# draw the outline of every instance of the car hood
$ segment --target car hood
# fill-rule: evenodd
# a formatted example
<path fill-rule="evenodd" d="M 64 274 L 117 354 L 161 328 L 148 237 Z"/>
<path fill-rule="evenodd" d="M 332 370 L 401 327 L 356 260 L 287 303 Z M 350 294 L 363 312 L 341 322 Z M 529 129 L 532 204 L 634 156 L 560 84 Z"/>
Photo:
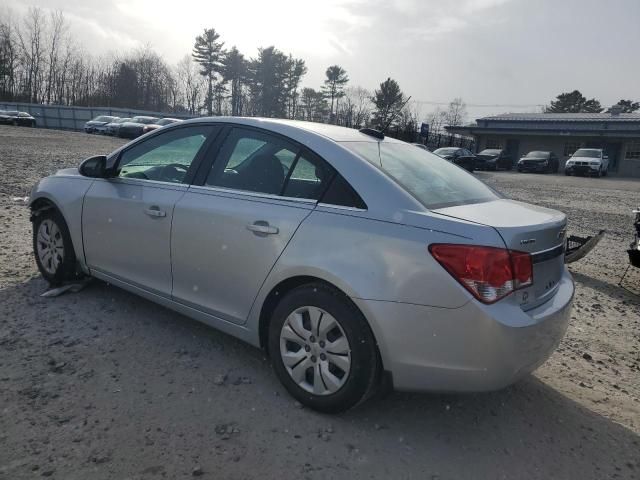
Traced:
<path fill-rule="evenodd" d="M 488 160 L 497 159 L 498 157 L 498 155 L 479 154 L 477 154 L 476 157 L 483 160 Z"/>
<path fill-rule="evenodd" d="M 109 122 L 95 121 L 93 120 L 91 121 L 86 122 L 87 125 L 103 125 Z"/>

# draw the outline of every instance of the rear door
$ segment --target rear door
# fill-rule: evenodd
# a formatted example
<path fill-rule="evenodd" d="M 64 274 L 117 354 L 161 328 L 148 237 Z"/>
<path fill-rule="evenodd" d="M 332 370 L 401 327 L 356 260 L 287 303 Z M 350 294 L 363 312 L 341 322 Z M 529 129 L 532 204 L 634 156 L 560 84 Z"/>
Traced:
<path fill-rule="evenodd" d="M 174 300 L 230 322 L 241 324 L 245 322 L 253 302 L 266 277 L 302 221 L 311 213 L 332 175 L 332 170 L 321 160 L 285 138 L 259 130 L 234 127 L 219 147 L 214 159 L 210 159 L 211 166 L 177 203 L 174 214 L 171 250 L 174 283 L 173 294 Z"/>

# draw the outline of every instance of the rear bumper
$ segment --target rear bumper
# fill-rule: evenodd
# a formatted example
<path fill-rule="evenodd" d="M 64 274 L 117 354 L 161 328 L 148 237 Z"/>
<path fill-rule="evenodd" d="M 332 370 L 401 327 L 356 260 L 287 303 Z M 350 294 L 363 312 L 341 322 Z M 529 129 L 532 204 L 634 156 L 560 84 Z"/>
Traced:
<path fill-rule="evenodd" d="M 566 268 L 555 296 L 544 304 L 526 312 L 521 309 L 513 295 L 493 305 L 485 305 L 473 300 L 459 308 L 449 309 L 400 303 L 354 299 L 369 320 L 377 339 L 385 370 L 391 372 L 395 389 L 399 390 L 457 392 L 472 392 L 496 390 L 510 385 L 537 368 L 548 359 L 563 338 L 569 321 L 574 291 L 573 280 Z"/>

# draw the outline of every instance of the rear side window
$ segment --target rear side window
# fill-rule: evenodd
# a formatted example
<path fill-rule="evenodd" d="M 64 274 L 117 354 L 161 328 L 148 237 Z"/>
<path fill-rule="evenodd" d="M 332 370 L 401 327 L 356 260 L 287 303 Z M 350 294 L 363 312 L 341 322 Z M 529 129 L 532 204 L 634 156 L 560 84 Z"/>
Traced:
<path fill-rule="evenodd" d="M 425 150 L 403 143 L 381 142 L 346 142 L 342 144 L 379 168 L 419 201 L 427 208 L 434 209 L 450 206 L 484 202 L 500 198 L 493 190 L 467 172 L 455 165 Z"/>
<path fill-rule="evenodd" d="M 325 204 L 335 205 L 356 208 L 366 210 L 367 206 L 363 200 L 351 186 L 340 174 L 336 174 L 335 177 L 324 194 L 322 198 L 321 202 Z"/>

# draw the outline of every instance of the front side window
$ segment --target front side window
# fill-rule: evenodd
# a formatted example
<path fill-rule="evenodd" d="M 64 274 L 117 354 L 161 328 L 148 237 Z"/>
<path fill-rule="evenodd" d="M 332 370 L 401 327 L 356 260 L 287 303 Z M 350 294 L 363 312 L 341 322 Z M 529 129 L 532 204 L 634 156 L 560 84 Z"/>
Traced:
<path fill-rule="evenodd" d="M 188 171 L 207 138 L 212 132 L 213 128 L 208 126 L 195 126 L 186 128 L 180 128 L 155 136 L 143 141 L 124 151 L 118 164 L 118 177 L 131 178 L 177 183 L 182 183 Z"/>
<path fill-rule="evenodd" d="M 342 144 L 379 168 L 427 208 L 432 209 L 443 208 L 449 206 L 483 202 L 498 199 L 498 195 L 486 185 L 458 167 L 427 151 L 415 148 L 410 145 L 402 143 L 380 142 L 346 142 Z"/>

